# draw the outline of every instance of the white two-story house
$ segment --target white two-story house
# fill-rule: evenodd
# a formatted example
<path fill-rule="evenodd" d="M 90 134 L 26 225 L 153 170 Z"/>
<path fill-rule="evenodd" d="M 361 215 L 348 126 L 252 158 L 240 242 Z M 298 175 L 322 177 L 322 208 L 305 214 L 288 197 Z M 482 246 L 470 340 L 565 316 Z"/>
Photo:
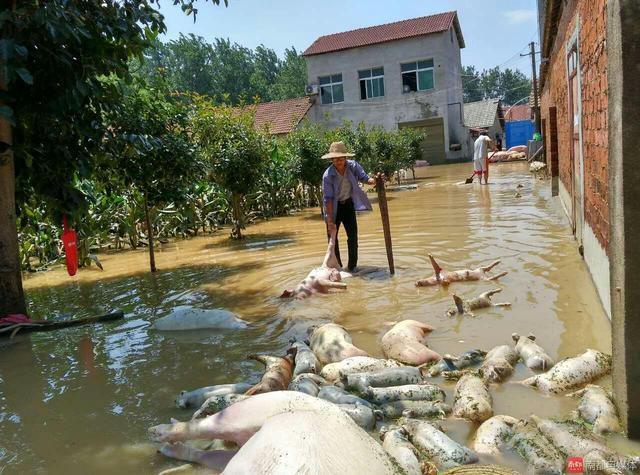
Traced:
<path fill-rule="evenodd" d="M 470 143 L 464 123 L 460 49 L 465 45 L 456 11 L 439 14 L 323 36 L 317 39 L 303 54 L 306 60 L 309 81 L 308 94 L 317 94 L 316 102 L 308 114 L 309 119 L 329 127 L 338 127 L 347 119 L 355 124 L 363 122 L 368 126 L 380 125 L 389 130 L 404 127 L 418 128 L 426 132 L 423 158 L 433 165 L 470 157 Z"/>

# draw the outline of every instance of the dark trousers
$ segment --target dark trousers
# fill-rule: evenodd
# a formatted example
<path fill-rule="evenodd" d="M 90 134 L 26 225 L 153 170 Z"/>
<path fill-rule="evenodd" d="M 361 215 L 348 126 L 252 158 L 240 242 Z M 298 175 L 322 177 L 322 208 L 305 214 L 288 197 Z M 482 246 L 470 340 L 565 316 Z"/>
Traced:
<path fill-rule="evenodd" d="M 340 225 L 343 224 L 347 235 L 348 253 L 348 268 L 351 272 L 357 266 L 358 254 L 358 234 L 355 208 L 352 199 L 348 199 L 343 203 L 338 202 L 337 206 L 336 227 L 339 232 Z M 341 266 L 343 265 L 341 260 L 338 239 L 336 235 L 335 254 Z"/>

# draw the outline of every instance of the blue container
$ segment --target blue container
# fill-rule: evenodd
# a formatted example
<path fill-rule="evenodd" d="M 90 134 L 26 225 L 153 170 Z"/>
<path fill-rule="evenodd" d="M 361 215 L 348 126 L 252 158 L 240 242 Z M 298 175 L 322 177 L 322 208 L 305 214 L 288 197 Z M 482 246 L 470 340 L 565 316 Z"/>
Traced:
<path fill-rule="evenodd" d="M 505 137 L 507 149 L 517 145 L 527 145 L 528 140 L 532 140 L 534 132 L 534 123 L 529 120 L 524 120 L 520 121 L 505 122 Z"/>

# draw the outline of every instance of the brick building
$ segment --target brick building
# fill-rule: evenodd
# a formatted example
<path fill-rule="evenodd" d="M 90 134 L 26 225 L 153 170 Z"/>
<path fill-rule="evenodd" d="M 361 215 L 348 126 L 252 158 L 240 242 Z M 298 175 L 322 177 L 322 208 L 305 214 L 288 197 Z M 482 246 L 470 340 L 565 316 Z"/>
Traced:
<path fill-rule="evenodd" d="M 640 89 L 637 85 L 640 57 L 640 0 L 538 0 L 541 57 L 540 82 L 542 129 L 550 172 L 552 192 L 562 203 L 605 310 L 610 317 L 612 326 L 613 388 L 621 418 L 631 438 L 640 439 L 640 347 L 637 342 L 640 334 L 640 248 L 636 241 L 640 233 L 640 170 L 638 154 L 640 150 Z"/>
<path fill-rule="evenodd" d="M 553 191 L 557 193 L 568 216 L 579 247 L 590 270 L 599 295 L 607 314 L 611 314 L 609 274 L 609 237 L 607 119 L 608 98 L 607 93 L 606 0 L 543 1 L 539 0 L 542 54 L 543 60 L 540 73 L 541 101 L 541 114 L 549 167 L 552 173 Z"/>

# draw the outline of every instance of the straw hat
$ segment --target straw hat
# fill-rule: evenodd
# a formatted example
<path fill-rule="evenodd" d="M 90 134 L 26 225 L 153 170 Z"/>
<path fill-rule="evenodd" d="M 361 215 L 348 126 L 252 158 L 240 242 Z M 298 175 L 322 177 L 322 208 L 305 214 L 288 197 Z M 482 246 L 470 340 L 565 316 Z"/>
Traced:
<path fill-rule="evenodd" d="M 330 159 L 344 157 L 352 157 L 356 154 L 346 152 L 348 151 L 345 145 L 342 141 L 337 141 L 339 142 L 334 142 L 330 144 L 329 152 L 321 157 L 323 159 Z"/>

